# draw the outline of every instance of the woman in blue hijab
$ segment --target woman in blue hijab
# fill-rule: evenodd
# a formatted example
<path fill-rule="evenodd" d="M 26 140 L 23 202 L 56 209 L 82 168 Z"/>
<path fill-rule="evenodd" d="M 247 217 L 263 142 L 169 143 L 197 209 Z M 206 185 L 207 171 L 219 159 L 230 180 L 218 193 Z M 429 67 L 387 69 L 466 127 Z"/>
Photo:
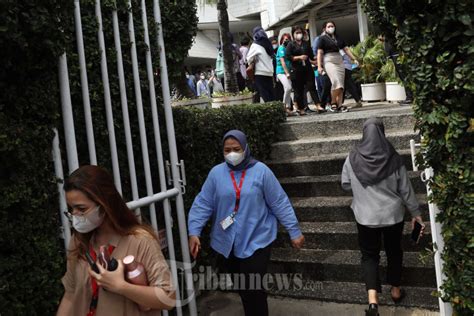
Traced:
<path fill-rule="evenodd" d="M 210 238 L 210 246 L 217 254 L 224 270 L 232 275 L 234 285 L 239 284 L 238 291 L 244 307 L 245 315 L 268 315 L 267 295 L 264 290 L 265 284 L 252 278 L 263 280 L 263 276 L 267 271 L 271 250 L 271 245 L 277 236 L 278 221 L 284 226 L 289 234 L 294 248 L 300 249 L 304 241 L 294 210 L 287 196 L 272 171 L 263 163 L 254 159 L 251 155 L 245 134 L 238 130 L 231 130 L 224 135 L 223 142 L 223 153 L 225 162 L 219 164 L 212 168 L 203 186 L 201 191 L 195 199 L 190 211 L 188 220 L 189 236 L 189 244 L 191 255 L 196 258 L 201 248 L 200 239 L 202 230 L 208 221 L 212 218 L 212 228 Z M 260 283 L 260 287 L 250 289 L 249 285 L 255 285 Z M 243 285 L 241 275 L 245 281 Z"/>

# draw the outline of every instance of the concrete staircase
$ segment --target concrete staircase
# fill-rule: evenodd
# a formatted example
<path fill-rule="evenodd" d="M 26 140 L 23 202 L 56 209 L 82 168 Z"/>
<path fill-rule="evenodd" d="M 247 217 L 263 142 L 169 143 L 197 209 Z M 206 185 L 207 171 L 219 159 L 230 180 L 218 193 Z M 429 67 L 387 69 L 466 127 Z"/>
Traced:
<path fill-rule="evenodd" d="M 412 171 L 409 147 L 409 140 L 418 136 L 413 130 L 414 119 L 410 108 L 391 105 L 378 105 L 363 108 L 347 113 L 312 115 L 304 117 L 291 117 L 281 128 L 279 142 L 274 144 L 271 155 L 272 161 L 267 163 L 277 176 L 292 202 L 306 240 L 304 248 L 298 251 L 292 248 L 287 232 L 281 228 L 274 246 L 269 271 L 273 273 L 301 273 L 303 277 L 303 289 L 272 290 L 270 294 L 278 296 L 345 303 L 363 304 L 367 302 L 365 287 L 361 276 L 360 255 L 357 240 L 357 230 L 353 213 L 350 208 L 351 196 L 340 188 L 340 174 L 344 161 L 352 147 L 362 137 L 362 124 L 367 118 L 374 116 L 383 118 L 386 134 L 392 143 L 403 157 L 408 170 Z M 437 309 L 437 299 L 430 294 L 436 289 L 434 266 L 431 256 L 422 262 L 419 253 L 426 248 L 430 248 L 431 237 L 428 225 L 426 232 L 419 245 L 413 245 L 410 241 L 410 217 L 407 211 L 403 238 L 404 256 L 403 283 L 407 296 L 399 306 L 432 309 Z M 424 184 L 419 180 L 419 173 L 410 171 L 409 175 L 422 208 L 424 221 L 429 218 Z M 384 285 L 383 292 L 380 296 L 380 305 L 394 305 L 390 298 L 389 285 Z M 385 280 L 386 259 L 382 252 L 381 269 L 381 279 Z"/>

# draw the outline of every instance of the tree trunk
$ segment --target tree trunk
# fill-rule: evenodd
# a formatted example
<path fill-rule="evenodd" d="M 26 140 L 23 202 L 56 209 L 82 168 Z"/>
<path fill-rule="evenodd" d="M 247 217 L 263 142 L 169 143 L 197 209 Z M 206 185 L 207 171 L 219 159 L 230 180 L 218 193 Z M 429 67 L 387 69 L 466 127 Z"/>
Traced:
<path fill-rule="evenodd" d="M 235 75 L 234 70 L 233 51 L 232 53 L 233 48 L 228 35 L 229 33 L 229 20 L 227 10 L 227 0 L 218 0 L 217 4 L 218 14 L 218 19 L 221 43 L 224 61 L 224 74 L 225 90 L 226 92 L 235 93 L 239 92 L 236 74 Z"/>

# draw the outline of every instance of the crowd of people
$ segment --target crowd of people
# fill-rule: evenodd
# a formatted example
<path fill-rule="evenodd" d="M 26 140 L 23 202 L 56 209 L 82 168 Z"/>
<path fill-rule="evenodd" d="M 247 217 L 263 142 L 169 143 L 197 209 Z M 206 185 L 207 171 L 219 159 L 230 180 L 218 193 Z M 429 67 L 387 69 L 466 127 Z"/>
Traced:
<path fill-rule="evenodd" d="M 252 37 L 252 43 L 247 36 L 241 40 L 240 47 L 235 43 L 232 34 L 228 34 L 232 45 L 232 52 L 235 72 L 240 92 L 246 88 L 255 92 L 254 102 L 279 100 L 283 101 L 288 116 L 305 115 L 311 112 L 323 113 L 328 112 L 346 112 L 350 109 L 343 105 L 346 90 L 356 102 L 351 108 L 362 107 L 359 90 L 352 78 L 352 70 L 358 66 L 358 62 L 344 41 L 336 32 L 336 25 L 332 20 L 324 23 L 320 34 L 311 43 L 309 39 L 309 32 L 301 26 L 293 26 L 291 34 L 287 33 L 269 38 L 262 27 L 254 27 Z M 186 70 L 188 84 L 196 96 L 205 96 L 210 97 L 224 90 L 224 61 L 222 49 L 219 44 L 215 68 L 207 66 L 205 71 L 201 71 L 195 77 Z M 254 76 L 248 77 L 249 68 L 252 68 Z M 312 110 L 308 104 L 315 104 Z"/>

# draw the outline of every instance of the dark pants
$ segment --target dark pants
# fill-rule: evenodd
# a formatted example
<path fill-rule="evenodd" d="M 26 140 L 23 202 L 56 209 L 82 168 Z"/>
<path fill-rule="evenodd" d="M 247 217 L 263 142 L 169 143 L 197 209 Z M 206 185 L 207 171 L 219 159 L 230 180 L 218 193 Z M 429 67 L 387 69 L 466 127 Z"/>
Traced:
<path fill-rule="evenodd" d="M 400 65 L 397 62 L 397 57 L 393 56 L 391 58 L 395 66 L 395 69 L 400 79 L 404 84 L 405 82 L 405 77 L 402 70 Z M 408 100 L 412 100 L 413 99 L 413 95 L 411 90 L 406 86 L 405 87 L 406 96 Z"/>
<path fill-rule="evenodd" d="M 367 290 L 373 289 L 380 293 L 381 291 L 381 283 L 379 273 L 379 266 L 382 235 L 387 259 L 387 284 L 398 287 L 401 283 L 401 276 L 403 256 L 403 251 L 401 247 L 401 241 L 404 221 L 391 226 L 378 228 L 371 228 L 357 223 L 358 233 L 358 238 L 360 249 L 362 256 L 361 260 L 363 277 L 366 285 Z"/>
<path fill-rule="evenodd" d="M 273 79 L 274 81 L 274 94 L 275 100 L 283 100 L 284 90 L 282 83 L 279 81 L 274 77 Z"/>
<path fill-rule="evenodd" d="M 345 69 L 345 78 L 344 82 L 345 90 L 349 92 L 356 102 L 359 102 L 361 99 L 357 86 L 353 80 L 351 74 L 352 76 L 352 71 Z"/>
<path fill-rule="evenodd" d="M 267 295 L 263 287 L 249 289 L 251 285 L 255 286 L 259 282 L 250 281 L 255 275 L 262 280 L 267 271 L 271 253 L 271 245 L 257 250 L 250 257 L 243 259 L 235 257 L 232 251 L 228 259 L 218 253 L 217 266 L 228 273 L 244 275 L 245 284 L 240 284 L 241 288 L 238 290 L 244 309 L 246 316 L 264 316 L 268 315 L 268 310 Z M 242 279 L 239 277 L 232 277 L 233 280 Z"/>
<path fill-rule="evenodd" d="M 320 74 L 317 78 L 318 88 L 318 92 L 321 102 L 323 106 L 331 103 L 331 83 L 329 78 L 327 74 L 323 75 Z"/>
<path fill-rule="evenodd" d="M 264 101 L 265 102 L 273 101 L 275 100 L 274 93 L 273 81 L 273 77 L 269 76 L 257 75 L 255 75 L 255 82 L 258 93 L 259 92 L 260 96 Z"/>
<path fill-rule="evenodd" d="M 294 92 L 294 96 L 295 102 L 300 110 L 304 109 L 307 102 L 305 102 L 306 97 L 305 88 L 309 91 L 312 99 L 315 104 L 319 104 L 320 100 L 316 89 L 315 82 L 315 77 L 313 71 L 307 70 L 309 71 L 301 71 L 293 73 L 291 78 L 292 82 L 292 87 Z"/>
<path fill-rule="evenodd" d="M 243 91 L 245 88 L 246 84 L 245 80 L 240 72 L 240 71 L 236 73 L 237 83 L 238 83 L 239 91 Z"/>

